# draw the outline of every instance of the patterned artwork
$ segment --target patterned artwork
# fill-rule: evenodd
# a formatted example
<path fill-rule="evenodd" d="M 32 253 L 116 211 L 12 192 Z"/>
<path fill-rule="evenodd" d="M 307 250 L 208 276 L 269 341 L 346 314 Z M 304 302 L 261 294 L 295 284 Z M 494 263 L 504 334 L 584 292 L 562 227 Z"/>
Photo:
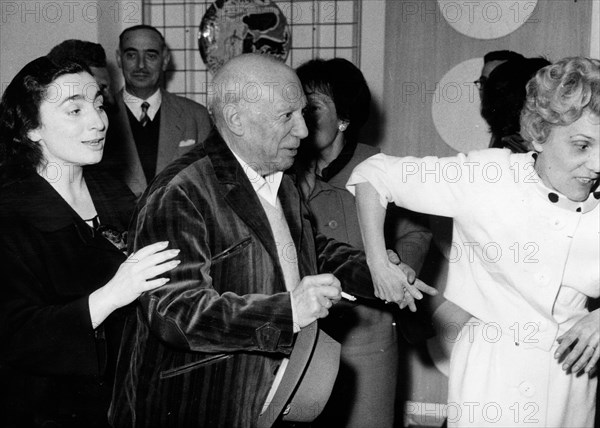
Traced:
<path fill-rule="evenodd" d="M 275 3 L 270 0 L 217 0 L 208 9 L 201 22 L 198 40 L 199 48 L 203 61 L 212 73 L 216 72 L 228 59 L 243 53 L 257 53 L 273 55 L 285 62 L 291 45 L 291 34 L 285 16 Z"/>

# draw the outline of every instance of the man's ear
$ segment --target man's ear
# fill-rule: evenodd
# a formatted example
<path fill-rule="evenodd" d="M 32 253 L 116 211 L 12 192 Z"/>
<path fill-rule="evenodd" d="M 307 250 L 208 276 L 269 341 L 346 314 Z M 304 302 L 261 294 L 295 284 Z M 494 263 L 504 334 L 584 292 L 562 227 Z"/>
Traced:
<path fill-rule="evenodd" d="M 237 106 L 230 103 L 223 106 L 222 111 L 222 116 L 225 123 L 227 127 L 234 135 L 238 136 L 242 136 L 244 133 L 244 128 L 240 113 Z"/>
<path fill-rule="evenodd" d="M 119 68 L 122 69 L 121 54 L 119 49 L 118 48 L 115 52 L 116 56 L 116 61 L 118 65 Z"/>
<path fill-rule="evenodd" d="M 162 69 L 163 73 L 167 68 L 171 58 L 169 50 L 165 47 L 163 51 L 163 58 Z"/>

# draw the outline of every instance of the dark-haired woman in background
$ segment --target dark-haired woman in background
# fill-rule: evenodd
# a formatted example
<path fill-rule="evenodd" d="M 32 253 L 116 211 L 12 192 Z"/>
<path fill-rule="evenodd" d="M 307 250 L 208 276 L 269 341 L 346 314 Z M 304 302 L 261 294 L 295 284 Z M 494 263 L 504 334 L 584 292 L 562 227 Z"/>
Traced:
<path fill-rule="evenodd" d="M 359 130 L 369 117 L 371 97 L 368 86 L 360 70 L 346 59 L 337 58 L 329 60 L 312 60 L 299 67 L 297 73 L 307 96 L 306 119 L 309 135 L 303 142 L 296 167 L 302 193 L 314 217 L 319 231 L 329 237 L 363 248 L 353 196 L 344 187 L 353 168 L 360 162 L 379 151 L 375 148 L 358 142 Z M 392 308 L 381 305 L 376 307 L 340 302 L 331 309 L 329 317 L 323 323 L 325 329 L 342 344 L 341 367 L 332 395 L 319 420 L 319 427 L 392 427 L 394 422 L 395 401 L 398 372 L 398 343 Z M 406 218 L 393 214 L 388 222 L 391 245 L 400 255 L 403 262 L 418 272 L 428 249 L 431 235 L 427 229 Z"/>
<path fill-rule="evenodd" d="M 122 318 L 118 309 L 129 304 L 143 292 L 164 285 L 165 279 L 157 277 L 176 266 L 176 250 L 166 250 L 167 243 L 156 243 L 140 250 L 126 259 L 121 231 L 126 230 L 135 199 L 125 186 L 83 166 L 98 163 L 102 157 L 107 122 L 98 85 L 86 67 L 68 62 L 55 63 L 44 56 L 26 65 L 5 89 L 0 106 L 0 262 L 3 278 L 0 282 L 0 384 L 0 427 L 105 427 L 112 384 L 113 370 L 121 334 Z"/>

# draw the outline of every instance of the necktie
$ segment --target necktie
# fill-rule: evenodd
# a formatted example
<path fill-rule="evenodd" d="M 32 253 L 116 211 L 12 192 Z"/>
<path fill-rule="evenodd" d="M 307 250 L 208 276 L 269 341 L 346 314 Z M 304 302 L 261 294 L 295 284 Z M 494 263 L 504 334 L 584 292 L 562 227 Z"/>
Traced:
<path fill-rule="evenodd" d="M 141 105 L 141 108 L 142 112 L 139 121 L 143 128 L 144 127 L 145 127 L 150 120 L 150 119 L 147 113 L 148 109 L 150 105 L 148 102 L 144 101 Z"/>

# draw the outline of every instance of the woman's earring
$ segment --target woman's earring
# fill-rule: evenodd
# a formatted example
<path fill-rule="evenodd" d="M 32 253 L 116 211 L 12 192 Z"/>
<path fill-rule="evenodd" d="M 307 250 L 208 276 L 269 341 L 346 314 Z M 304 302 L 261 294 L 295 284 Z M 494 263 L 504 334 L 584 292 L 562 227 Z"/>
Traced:
<path fill-rule="evenodd" d="M 341 122 L 338 126 L 338 128 L 340 132 L 344 132 L 347 128 L 348 124 L 344 122 Z"/>

